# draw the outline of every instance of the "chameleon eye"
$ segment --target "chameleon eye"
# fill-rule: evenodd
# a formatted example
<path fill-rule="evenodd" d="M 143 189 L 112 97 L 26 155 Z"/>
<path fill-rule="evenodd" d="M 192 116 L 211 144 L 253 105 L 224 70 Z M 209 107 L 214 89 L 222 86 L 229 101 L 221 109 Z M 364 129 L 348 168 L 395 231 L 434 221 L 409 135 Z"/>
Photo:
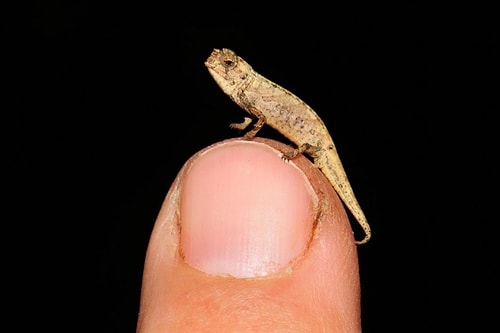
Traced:
<path fill-rule="evenodd" d="M 228 58 L 223 60 L 224 64 L 228 67 L 230 67 L 234 65 L 234 61 L 231 59 Z"/>

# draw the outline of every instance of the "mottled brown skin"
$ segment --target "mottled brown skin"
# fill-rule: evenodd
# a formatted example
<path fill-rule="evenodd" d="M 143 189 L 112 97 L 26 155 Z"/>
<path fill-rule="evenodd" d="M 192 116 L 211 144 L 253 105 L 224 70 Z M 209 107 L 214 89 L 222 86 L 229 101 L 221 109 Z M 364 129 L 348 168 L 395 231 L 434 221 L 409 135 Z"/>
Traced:
<path fill-rule="evenodd" d="M 229 49 L 214 49 L 205 64 L 212 76 L 223 91 L 239 106 L 257 119 L 252 129 L 245 134 L 245 139 L 252 139 L 264 124 L 268 124 L 296 144 L 298 148 L 283 155 L 283 159 L 290 159 L 301 153 L 307 153 L 312 157 L 316 166 L 323 172 L 347 207 L 354 216 L 365 232 L 365 237 L 356 244 L 362 244 L 367 243 L 371 236 L 371 230 L 366 218 L 355 196 L 341 162 L 332 139 L 325 125 L 313 109 L 292 93 L 255 72 L 249 64 Z M 247 117 L 243 123 L 230 125 L 234 128 L 244 129 L 250 124 Z"/>

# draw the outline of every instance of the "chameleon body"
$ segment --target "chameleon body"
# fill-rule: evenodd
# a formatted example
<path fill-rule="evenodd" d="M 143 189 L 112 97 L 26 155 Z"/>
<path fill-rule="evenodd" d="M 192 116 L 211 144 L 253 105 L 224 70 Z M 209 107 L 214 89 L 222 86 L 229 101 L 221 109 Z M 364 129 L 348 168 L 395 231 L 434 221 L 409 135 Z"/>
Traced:
<path fill-rule="evenodd" d="M 365 232 L 365 237 L 355 243 L 364 244 L 371 238 L 371 230 L 366 218 L 354 194 L 332 139 L 326 127 L 315 111 L 299 98 L 289 91 L 267 79 L 254 71 L 248 63 L 229 49 L 214 49 L 205 63 L 208 70 L 221 89 L 237 104 L 257 120 L 252 129 L 245 134 L 246 139 L 252 139 L 264 124 L 269 125 L 298 146 L 293 152 L 284 153 L 283 158 L 290 159 L 301 153 L 307 153 L 312 157 L 316 166 L 322 171 L 344 203 L 354 216 Z M 245 121 L 239 124 L 231 124 L 231 127 L 243 130 L 249 125 L 250 119 L 245 117 Z"/>

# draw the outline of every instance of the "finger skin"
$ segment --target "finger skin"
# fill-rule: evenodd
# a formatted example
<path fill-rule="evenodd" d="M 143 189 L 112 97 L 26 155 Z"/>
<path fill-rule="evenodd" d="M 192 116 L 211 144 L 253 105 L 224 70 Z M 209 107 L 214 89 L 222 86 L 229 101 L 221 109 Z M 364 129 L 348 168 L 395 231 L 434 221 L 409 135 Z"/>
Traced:
<path fill-rule="evenodd" d="M 190 165 L 203 153 L 240 140 L 232 139 L 216 144 L 194 155 L 185 165 L 172 185 L 158 216 L 151 236 L 144 267 L 140 309 L 137 331 L 142 332 L 275 332 L 360 332 L 360 291 L 357 253 L 352 231 L 344 207 L 332 187 L 320 171 L 306 157 L 298 156 L 293 161 L 305 174 L 315 193 L 314 231 L 305 252 L 286 267 L 278 272 L 265 277 L 240 279 L 206 274 L 190 266 L 183 260 L 180 242 L 180 200 L 183 182 Z M 280 151 L 288 151 L 293 148 L 275 141 L 258 138 L 253 140 Z"/>

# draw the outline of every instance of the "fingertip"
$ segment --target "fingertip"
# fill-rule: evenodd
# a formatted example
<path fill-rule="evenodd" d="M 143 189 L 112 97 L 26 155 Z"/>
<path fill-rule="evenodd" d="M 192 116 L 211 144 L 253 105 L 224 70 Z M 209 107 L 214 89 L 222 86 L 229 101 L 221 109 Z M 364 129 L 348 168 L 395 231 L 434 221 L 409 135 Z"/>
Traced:
<path fill-rule="evenodd" d="M 305 158 L 300 156 L 290 162 L 283 162 L 280 152 L 291 148 L 277 142 L 263 139 L 251 141 L 231 140 L 218 143 L 194 155 L 181 170 L 166 198 L 152 233 L 145 264 L 138 331 L 148 331 L 150 327 L 179 328 L 187 323 L 189 327 L 241 327 L 303 327 L 308 332 L 329 327 L 331 332 L 360 331 L 359 284 L 356 249 L 349 222 L 342 204 L 329 183 L 317 168 Z M 229 318 L 227 310 L 234 314 Z"/>

